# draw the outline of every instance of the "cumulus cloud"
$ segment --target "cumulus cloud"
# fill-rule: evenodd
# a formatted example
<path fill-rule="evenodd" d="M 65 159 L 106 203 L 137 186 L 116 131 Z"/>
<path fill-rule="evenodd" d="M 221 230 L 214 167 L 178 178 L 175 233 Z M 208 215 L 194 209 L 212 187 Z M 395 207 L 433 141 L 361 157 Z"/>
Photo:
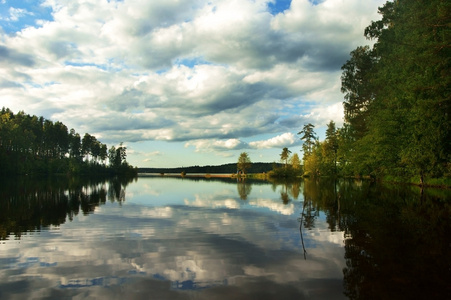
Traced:
<path fill-rule="evenodd" d="M 223 151 L 230 150 L 236 150 L 246 148 L 247 144 L 237 139 L 219 140 L 215 140 L 206 139 L 202 140 L 196 140 L 185 143 L 185 147 L 194 146 L 196 150 L 194 151 L 199 152 Z"/>
<path fill-rule="evenodd" d="M 238 150 L 249 146 L 257 149 L 292 145 L 294 141 L 287 131 L 301 127 L 305 120 L 324 125 L 331 119 L 340 124 L 342 117 L 340 86 L 340 68 L 355 47 L 364 43 L 363 30 L 371 21 L 377 19 L 377 8 L 383 1 L 335 0 L 317 1 L 295 0 L 278 11 L 273 10 L 277 1 L 257 0 L 221 0 L 143 1 L 45 0 L 41 7 L 51 11 L 51 18 L 41 21 L 31 9 L 10 8 L 8 20 L 0 19 L 0 27 L 5 22 L 20 23 L 21 16 L 36 17 L 35 26 L 27 25 L 12 33 L 0 32 L 0 61 L 3 92 L 1 105 L 58 120 L 79 131 L 94 133 L 107 138 L 110 142 L 125 141 L 134 142 L 152 140 L 178 141 L 208 151 Z M 263 134 L 272 134 L 278 137 L 266 141 L 229 143 Z"/>
<path fill-rule="evenodd" d="M 320 124 L 324 125 L 328 123 L 332 120 L 338 125 L 341 125 L 343 122 L 343 117 L 344 111 L 342 102 L 338 102 L 331 105 L 325 106 L 317 106 L 312 108 L 310 113 L 300 116 L 304 121 L 311 123 Z"/>
<path fill-rule="evenodd" d="M 299 139 L 292 133 L 289 132 L 266 140 L 251 142 L 249 144 L 250 147 L 258 149 L 272 148 L 276 148 L 287 147 L 292 145 Z"/>

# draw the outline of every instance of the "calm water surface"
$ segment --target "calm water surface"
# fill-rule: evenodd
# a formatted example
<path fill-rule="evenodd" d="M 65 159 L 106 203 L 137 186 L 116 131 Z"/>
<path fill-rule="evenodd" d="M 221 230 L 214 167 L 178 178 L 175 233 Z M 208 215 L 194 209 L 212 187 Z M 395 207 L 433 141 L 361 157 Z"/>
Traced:
<path fill-rule="evenodd" d="M 451 295 L 451 229 L 450 191 L 399 187 L 384 187 L 366 182 L 320 182 L 310 181 L 280 184 L 258 181 L 237 182 L 231 179 L 189 179 L 157 177 L 142 177 L 131 182 L 85 182 L 62 180 L 41 182 L 28 180 L 10 182 L 3 180 L 0 195 L 0 299 L 292 299 L 421 299 L 424 295 L 431 299 L 444 299 Z"/>

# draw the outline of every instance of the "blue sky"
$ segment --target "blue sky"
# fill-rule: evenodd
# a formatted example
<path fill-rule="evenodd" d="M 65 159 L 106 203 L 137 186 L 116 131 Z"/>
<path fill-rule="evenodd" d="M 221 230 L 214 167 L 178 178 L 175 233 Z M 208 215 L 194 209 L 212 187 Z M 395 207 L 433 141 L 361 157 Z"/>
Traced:
<path fill-rule="evenodd" d="M 144 167 L 168 167 L 217 164 L 236 162 L 240 152 L 247 151 L 252 161 L 277 162 L 283 146 L 300 154 L 301 143 L 297 134 L 306 123 L 312 123 L 322 139 L 326 124 L 332 119 L 340 127 L 343 119 L 342 96 L 340 92 L 340 68 L 349 57 L 349 52 L 357 47 L 371 42 L 364 39 L 363 30 L 373 20 L 380 19 L 376 9 L 386 1 L 378 0 L 309 0 L 179 0 L 155 1 L 133 0 L 116 1 L 76 0 L 14 1 L 0 0 L 0 106 L 61 121 L 81 134 L 88 132 L 110 146 L 124 142 L 128 149 L 128 159 L 131 164 Z"/>

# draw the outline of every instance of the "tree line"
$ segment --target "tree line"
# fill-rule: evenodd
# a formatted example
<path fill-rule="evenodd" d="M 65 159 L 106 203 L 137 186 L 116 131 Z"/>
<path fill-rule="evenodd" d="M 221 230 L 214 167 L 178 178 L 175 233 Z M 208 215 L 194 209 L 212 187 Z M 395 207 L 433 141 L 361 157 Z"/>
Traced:
<path fill-rule="evenodd" d="M 351 52 L 351 57 L 342 67 L 342 90 L 345 99 L 344 103 L 345 121 L 343 128 L 337 132 L 337 158 L 344 174 L 365 174 L 378 177 L 390 175 L 408 178 L 418 178 L 419 183 L 423 184 L 426 178 L 437 178 L 451 175 L 451 155 L 450 112 L 451 104 L 450 63 L 451 57 L 449 16 L 451 15 L 451 6 L 448 1 L 438 0 L 423 1 L 395 0 L 379 8 L 382 19 L 371 23 L 365 30 L 364 34 L 367 39 L 375 41 L 373 47 L 361 46 Z"/>
<path fill-rule="evenodd" d="M 191 173 L 195 173 L 230 174 L 236 173 L 238 168 L 236 163 L 227 163 L 229 164 L 198 166 L 198 165 L 186 167 L 168 168 L 140 168 L 137 170 L 141 173 L 176 173 L 178 174 L 183 172 L 187 174 Z M 259 163 L 252 163 L 251 167 L 246 169 L 248 172 L 255 173 L 261 173 L 270 171 L 274 167 L 273 163 Z"/>
<path fill-rule="evenodd" d="M 73 129 L 68 130 L 67 126 L 58 121 L 54 122 L 43 117 L 29 115 L 22 111 L 15 114 L 9 109 L 3 107 L 0 114 L 0 175 L 23 174 L 45 174 L 64 173 L 75 174 L 94 173 L 117 174 L 133 174 L 137 171 L 126 162 L 126 148 L 122 143 L 117 147 L 113 146 L 108 149 L 107 145 L 102 143 L 94 136 L 87 133 L 82 137 Z"/>
<path fill-rule="evenodd" d="M 450 67 L 451 55 L 449 16 L 451 16 L 451 5 L 448 1 L 438 0 L 424 1 L 396 0 L 385 4 L 378 9 L 383 19 L 371 23 L 363 32 L 366 38 L 375 42 L 373 46 L 359 46 L 350 53 L 350 58 L 342 67 L 341 90 L 344 94 L 344 123 L 342 128 L 336 128 L 334 121 L 328 123 L 325 141 L 319 141 L 312 124 L 306 124 L 299 133 L 303 143 L 304 174 L 311 176 L 367 176 L 392 180 L 399 180 L 422 184 L 431 183 L 450 185 L 451 169 L 451 127 L 450 123 L 451 101 Z"/>
<path fill-rule="evenodd" d="M 371 23 L 365 30 L 365 38 L 376 41 L 373 46 L 361 46 L 351 52 L 351 57 L 342 67 L 342 90 L 345 99 L 344 103 L 345 123 L 338 136 L 338 158 L 344 173 L 366 174 L 378 177 L 388 175 L 415 178 L 422 184 L 426 178 L 449 177 L 451 168 L 450 160 L 451 156 L 450 113 L 451 104 L 450 95 L 450 61 L 451 57 L 449 17 L 451 13 L 451 4 L 447 1 L 438 0 L 422 1 L 399 0 L 387 3 L 378 9 L 383 19 Z"/>

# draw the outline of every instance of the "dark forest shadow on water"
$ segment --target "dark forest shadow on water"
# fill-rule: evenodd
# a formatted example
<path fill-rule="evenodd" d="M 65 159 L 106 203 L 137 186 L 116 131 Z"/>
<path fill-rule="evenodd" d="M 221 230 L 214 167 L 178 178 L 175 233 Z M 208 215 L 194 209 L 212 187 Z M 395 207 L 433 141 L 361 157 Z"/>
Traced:
<path fill-rule="evenodd" d="M 125 201 L 125 188 L 134 178 L 126 178 L 98 179 L 78 177 L 46 177 L 42 178 L 22 177 L 9 179 L 3 178 L 0 187 L 0 240 L 9 239 L 10 235 L 14 235 L 15 239 L 19 239 L 23 233 L 38 231 L 53 226 L 58 226 L 72 219 L 80 213 L 87 215 L 93 213 L 96 208 L 104 204 L 107 200 L 120 203 Z"/>
<path fill-rule="evenodd" d="M 436 189 L 423 189 L 411 186 L 383 185 L 367 181 L 348 181 L 304 180 L 304 209 L 300 219 L 306 229 L 313 228 L 319 211 L 325 211 L 330 231 L 344 231 L 346 268 L 343 268 L 345 295 L 351 299 L 451 299 L 451 257 L 451 200 L 449 191 Z"/>

